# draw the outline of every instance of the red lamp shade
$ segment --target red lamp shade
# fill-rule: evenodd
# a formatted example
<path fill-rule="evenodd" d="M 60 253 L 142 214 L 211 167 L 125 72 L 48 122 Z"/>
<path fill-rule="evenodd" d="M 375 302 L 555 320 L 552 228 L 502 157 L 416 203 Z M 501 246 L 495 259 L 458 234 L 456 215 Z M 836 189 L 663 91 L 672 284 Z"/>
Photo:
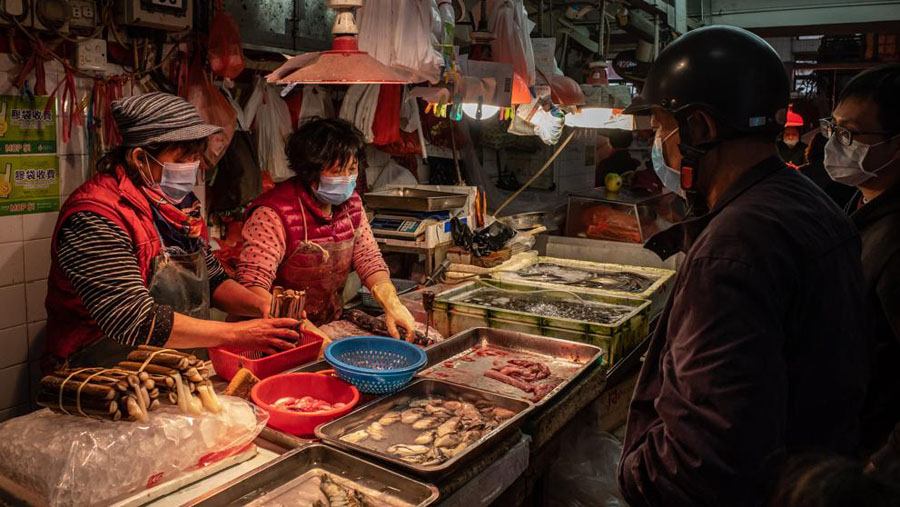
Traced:
<path fill-rule="evenodd" d="M 532 96 L 526 81 L 525 79 L 515 72 L 513 75 L 513 84 L 511 98 L 511 105 L 529 104 L 532 100 Z"/>
<path fill-rule="evenodd" d="M 575 106 L 584 105 L 586 101 L 584 94 L 579 84 L 573 79 L 563 75 L 553 75 L 550 82 L 551 92 L 551 99 L 554 104 L 565 106 Z"/>
<path fill-rule="evenodd" d="M 281 84 L 376 84 L 405 84 L 409 82 L 406 77 L 362 51 L 358 50 L 356 37 L 350 36 L 343 36 L 334 38 L 333 50 L 299 55 L 290 59 L 267 77 L 268 83 Z"/>
<path fill-rule="evenodd" d="M 793 105 L 790 103 L 787 113 L 785 127 L 801 127 L 805 124 L 802 116 L 792 110 Z"/>

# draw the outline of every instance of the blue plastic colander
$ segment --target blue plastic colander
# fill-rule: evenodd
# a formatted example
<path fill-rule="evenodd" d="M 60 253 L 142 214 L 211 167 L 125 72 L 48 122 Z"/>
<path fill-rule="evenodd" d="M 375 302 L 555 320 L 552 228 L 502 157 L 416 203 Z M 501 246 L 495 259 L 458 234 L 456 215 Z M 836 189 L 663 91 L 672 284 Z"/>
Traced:
<path fill-rule="evenodd" d="M 328 345 L 324 355 L 326 360 L 334 369 L 338 377 L 356 386 L 359 391 L 370 394 L 387 394 L 398 390 L 407 384 L 419 369 L 427 363 L 427 357 L 423 349 L 415 345 L 397 339 L 381 337 L 362 336 L 344 338 Z"/>

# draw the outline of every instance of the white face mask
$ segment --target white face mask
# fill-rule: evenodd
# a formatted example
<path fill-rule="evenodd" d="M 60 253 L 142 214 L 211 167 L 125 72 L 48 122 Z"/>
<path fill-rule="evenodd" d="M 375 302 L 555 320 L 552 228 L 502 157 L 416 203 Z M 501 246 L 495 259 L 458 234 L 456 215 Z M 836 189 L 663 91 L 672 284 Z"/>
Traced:
<path fill-rule="evenodd" d="M 877 167 L 867 167 L 866 161 L 872 153 L 879 150 L 890 149 L 890 143 L 899 136 L 895 136 L 879 143 L 869 145 L 858 141 L 853 141 L 850 146 L 845 146 L 838 141 L 837 137 L 833 137 L 828 140 L 825 147 L 824 165 L 827 173 L 833 181 L 850 186 L 858 186 L 877 176 L 877 173 L 898 159 L 898 153 L 894 154 L 888 161 Z M 880 157 L 873 157 L 874 161 Z"/>
<path fill-rule="evenodd" d="M 789 139 L 783 139 L 784 144 L 790 148 L 794 147 L 798 144 L 799 140 L 800 139 L 795 138 L 791 138 Z"/>
<path fill-rule="evenodd" d="M 663 151 L 663 144 L 679 129 L 675 129 L 663 139 L 655 135 L 654 144 L 651 153 L 651 160 L 654 171 L 662 182 L 664 187 L 682 197 L 686 199 L 686 192 L 681 186 L 681 173 L 666 164 Z"/>
<path fill-rule="evenodd" d="M 151 186 L 159 188 L 168 200 L 174 204 L 181 203 L 188 194 L 192 192 L 196 182 L 200 164 L 200 161 L 179 163 L 171 162 L 161 162 L 147 152 L 147 156 L 158 164 L 162 166 L 161 180 L 158 184 L 147 181 L 145 175 L 145 183 Z"/>

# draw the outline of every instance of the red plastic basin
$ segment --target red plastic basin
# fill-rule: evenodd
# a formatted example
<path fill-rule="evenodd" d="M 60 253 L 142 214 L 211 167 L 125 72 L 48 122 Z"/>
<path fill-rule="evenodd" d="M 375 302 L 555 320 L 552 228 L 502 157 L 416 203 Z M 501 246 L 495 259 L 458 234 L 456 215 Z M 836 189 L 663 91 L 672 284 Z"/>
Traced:
<path fill-rule="evenodd" d="M 240 368 L 246 368 L 258 378 L 263 379 L 310 362 L 316 359 L 321 348 L 323 340 L 320 336 L 304 330 L 296 347 L 257 359 L 253 359 L 251 353 L 245 350 L 223 347 L 207 348 L 216 375 L 230 381 Z"/>
<path fill-rule="evenodd" d="M 334 420 L 352 411 L 359 401 L 360 395 L 357 389 L 350 384 L 330 375 L 319 373 L 287 373 L 273 376 L 263 380 L 251 389 L 251 400 L 270 414 L 268 425 L 274 429 L 299 436 L 311 436 L 318 425 Z M 278 409 L 270 405 L 279 399 L 287 396 L 298 398 L 309 396 L 331 403 L 345 403 L 344 407 L 335 410 L 316 412 L 297 412 Z"/>

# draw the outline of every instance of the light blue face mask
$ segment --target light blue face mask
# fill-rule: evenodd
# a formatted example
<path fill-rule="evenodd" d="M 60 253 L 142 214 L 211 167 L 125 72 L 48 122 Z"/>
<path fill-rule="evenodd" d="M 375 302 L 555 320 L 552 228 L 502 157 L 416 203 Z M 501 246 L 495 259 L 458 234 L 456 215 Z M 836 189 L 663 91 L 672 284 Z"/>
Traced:
<path fill-rule="evenodd" d="M 337 177 L 321 176 L 318 187 L 315 191 L 315 196 L 324 202 L 333 205 L 339 205 L 345 202 L 351 197 L 356 185 L 357 175 L 341 176 Z"/>
<path fill-rule="evenodd" d="M 666 164 L 663 152 L 663 144 L 679 129 L 675 129 L 662 140 L 657 135 L 654 140 L 654 144 L 651 151 L 651 160 L 655 174 L 660 178 L 665 188 L 675 193 L 681 197 L 686 199 L 686 192 L 681 186 L 681 173 Z"/>

